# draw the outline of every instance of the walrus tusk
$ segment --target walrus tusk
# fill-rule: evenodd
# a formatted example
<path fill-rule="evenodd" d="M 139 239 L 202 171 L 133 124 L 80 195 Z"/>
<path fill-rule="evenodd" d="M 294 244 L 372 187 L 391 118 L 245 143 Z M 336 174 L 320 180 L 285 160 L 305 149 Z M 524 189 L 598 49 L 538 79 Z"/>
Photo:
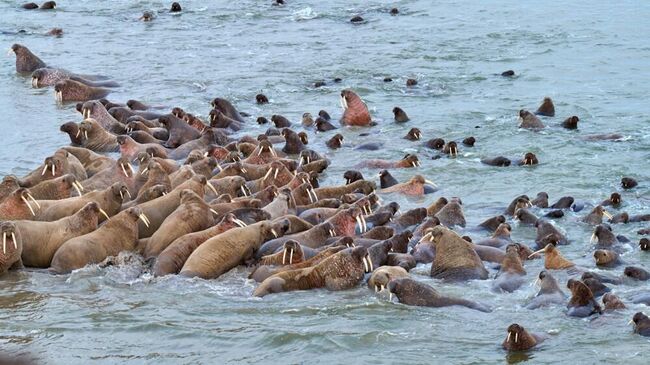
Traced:
<path fill-rule="evenodd" d="M 294 252 L 293 248 L 291 248 L 289 258 L 289 263 L 291 266 L 292 262 L 293 252 Z"/>
<path fill-rule="evenodd" d="M 536 286 L 539 282 L 540 281 L 538 277 L 533 284 L 533 286 Z"/>
<path fill-rule="evenodd" d="M 139 216 L 139 217 L 148 229 L 149 225 L 150 227 L 150 222 L 144 213 L 141 213 Z"/>
<path fill-rule="evenodd" d="M 372 261 L 369 255 L 365 257 L 367 258 L 366 259 L 370 268 L 370 271 L 368 272 L 372 272 L 374 270 Z"/>
<path fill-rule="evenodd" d="M 48 164 L 45 164 L 44 168 L 43 168 L 41 176 L 43 176 L 47 170 L 49 166 Z"/>
<path fill-rule="evenodd" d="M 348 179 L 350 178 L 346 179 L 346 185 L 349 185 L 350 183 L 350 179 Z"/>
<path fill-rule="evenodd" d="M 125 191 L 129 199 L 132 199 L 132 197 L 128 189 L 125 190 Z"/>
<path fill-rule="evenodd" d="M 273 234 L 275 238 L 278 238 L 278 235 L 276 231 L 274 230 L 276 229 L 271 229 L 271 233 Z"/>
<path fill-rule="evenodd" d="M 592 244 L 598 240 L 597 236 L 596 236 L 595 232 L 593 233 L 592 234 L 590 239 L 590 243 Z"/>
<path fill-rule="evenodd" d="M 149 170 L 147 166 L 141 173 L 141 175 L 143 175 Z"/>
<path fill-rule="evenodd" d="M 367 224 L 363 215 L 362 216 L 361 214 L 360 219 L 363 224 L 363 232 L 367 232 Z"/>
<path fill-rule="evenodd" d="M 167 194 L 167 192 L 163 191 L 162 194 L 164 196 L 168 195 Z"/>
<path fill-rule="evenodd" d="M 286 256 L 287 250 L 286 247 L 283 251 L 282 265 L 285 265 L 286 260 Z"/>
<path fill-rule="evenodd" d="M 530 258 L 539 253 L 544 253 L 545 249 L 545 248 L 534 252 L 527 257 Z"/>
<path fill-rule="evenodd" d="M 271 153 L 273 157 L 277 157 L 277 155 L 273 147 L 268 147 L 270 152 Z"/>
<path fill-rule="evenodd" d="M 278 168 L 276 168 L 275 171 L 274 176 L 274 180 L 278 178 L 277 177 L 279 173 L 280 169 Z"/>
<path fill-rule="evenodd" d="M 307 191 L 310 203 L 312 203 L 313 205 L 314 201 L 313 198 L 311 194 L 311 190 L 309 189 L 307 189 Z"/>
<path fill-rule="evenodd" d="M 81 131 L 79 128 L 75 136 L 75 138 L 78 138 L 81 132 Z"/>
<path fill-rule="evenodd" d="M 128 163 L 127 161 L 127 164 L 132 174 L 135 174 L 135 172 L 134 168 L 129 161 Z"/>
<path fill-rule="evenodd" d="M 209 207 L 210 212 L 211 212 L 216 215 L 218 216 L 219 215 L 214 209 L 210 208 Z"/>
<path fill-rule="evenodd" d="M 363 226 L 359 217 L 360 216 L 356 216 L 355 219 L 357 222 L 358 223 L 360 232 L 363 233 Z"/>
<path fill-rule="evenodd" d="M 235 217 L 234 221 L 236 224 L 243 228 L 244 227 L 248 226 L 247 225 L 246 223 L 236 218 Z"/>
<path fill-rule="evenodd" d="M 37 207 L 39 210 L 41 207 L 40 205 L 29 192 L 26 192 L 26 194 L 31 201 L 32 199 L 32 201 Z"/>
<path fill-rule="evenodd" d="M 311 191 L 313 195 L 315 201 L 313 202 L 317 202 L 318 200 L 318 198 L 314 189 L 312 187 Z"/>
<path fill-rule="evenodd" d="M 423 242 L 424 241 L 428 238 L 430 239 L 432 237 L 432 233 L 430 232 L 426 234 L 419 240 L 419 242 Z M 430 242 L 432 241 L 430 240 L 429 240 Z"/>
<path fill-rule="evenodd" d="M 25 197 L 23 196 L 21 196 L 21 198 L 23 201 L 28 207 L 32 215 L 35 216 L 35 213 L 32 207 Z"/>
<path fill-rule="evenodd" d="M 217 167 L 219 170 L 219 172 L 222 172 L 223 170 L 222 166 L 218 163 L 217 162 Z"/>
<path fill-rule="evenodd" d="M 612 219 L 613 218 L 611 214 L 605 210 L 603 210 L 603 215 L 607 217 L 608 219 Z"/>
<path fill-rule="evenodd" d="M 508 332 L 508 336 L 507 337 L 506 342 L 509 342 L 511 337 L 511 332 Z"/>
<path fill-rule="evenodd" d="M 262 181 L 265 181 L 271 173 L 273 169 L 271 168 L 270 167 L 267 173 L 266 173 L 262 179 Z"/>
<path fill-rule="evenodd" d="M 379 290 L 379 286 L 375 284 L 374 290 L 375 288 L 375 293 L 377 293 L 381 290 Z"/>
<path fill-rule="evenodd" d="M 246 196 L 247 198 L 248 194 L 247 196 L 246 191 L 243 186 L 244 185 L 240 186 L 240 188 L 245 198 Z"/>
<path fill-rule="evenodd" d="M 3 254 L 6 254 L 6 232 L 3 232 Z"/>
<path fill-rule="evenodd" d="M 515 333 L 515 343 L 519 342 L 518 341 L 518 333 L 519 332 Z"/>
<path fill-rule="evenodd" d="M 363 257 L 362 259 L 364 266 L 366 274 L 367 272 L 371 272 L 369 270 L 368 263 L 366 261 L 366 257 Z"/>
<path fill-rule="evenodd" d="M 86 140 L 90 139 L 88 137 L 87 131 L 85 130 L 84 130 L 84 135 Z"/>
<path fill-rule="evenodd" d="M 242 166 L 240 169 L 241 172 L 246 173 L 247 173 L 247 170 Z"/>
<path fill-rule="evenodd" d="M 122 200 L 124 200 L 124 196 L 122 191 L 120 190 L 121 201 Z"/>
<path fill-rule="evenodd" d="M 389 292 L 389 301 L 393 302 L 392 301 L 393 293 L 391 292 Z"/>
<path fill-rule="evenodd" d="M 125 176 L 126 177 L 128 177 L 128 173 L 127 173 L 125 168 L 124 165 L 125 164 L 120 164 L 120 165 Z"/>
<path fill-rule="evenodd" d="M 264 147 L 261 147 L 258 151 L 258 155 L 257 153 L 258 156 L 261 155 L 262 151 L 263 153 Z"/>
<path fill-rule="evenodd" d="M 107 219 L 105 220 L 110 220 L 110 218 L 108 214 L 101 208 L 99 208 L 99 212 Z"/>
<path fill-rule="evenodd" d="M 219 195 L 217 191 L 209 180 L 208 180 L 206 184 L 209 189 L 214 193 L 217 198 Z"/>
<path fill-rule="evenodd" d="M 429 180 L 425 180 L 425 184 L 426 183 L 430 185 L 435 188 L 437 188 L 437 185 L 433 182 Z"/>

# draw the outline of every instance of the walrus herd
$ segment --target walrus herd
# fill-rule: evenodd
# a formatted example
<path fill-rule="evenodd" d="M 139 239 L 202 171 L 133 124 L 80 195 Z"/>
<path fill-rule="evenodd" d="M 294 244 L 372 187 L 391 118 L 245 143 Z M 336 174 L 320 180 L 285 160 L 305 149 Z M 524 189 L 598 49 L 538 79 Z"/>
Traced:
<path fill-rule="evenodd" d="M 510 293 L 525 284 L 526 262 L 543 258 L 545 270 L 537 274 L 538 294 L 522 306 L 533 311 L 550 306 L 566 306 L 567 317 L 591 317 L 627 308 L 625 302 L 650 305 L 650 291 L 619 299 L 612 287 L 650 280 L 650 273 L 642 267 L 626 265 L 626 257 L 650 251 L 648 238 L 641 238 L 636 249 L 628 238 L 614 234 L 614 225 L 650 221 L 650 214 L 634 215 L 618 211 L 624 204 L 619 191 L 593 206 L 569 195 L 550 202 L 547 192 L 516 196 L 498 216 L 486 217 L 477 227 L 467 227 L 461 197 L 440 197 L 427 206 L 401 211 L 398 203 L 383 200 L 393 194 L 419 197 L 436 192 L 439 186 L 418 172 L 408 181 L 397 181 L 389 169 L 419 169 L 427 160 L 410 153 L 398 160 L 355 160 L 338 186 L 321 186 L 319 176 L 330 166 L 326 151 L 314 151 L 308 146 L 324 132 L 340 128 L 371 128 L 377 124 L 361 96 L 351 89 L 341 90 L 339 102 L 343 110 L 338 127 L 328 112 L 321 110 L 315 119 L 307 112 L 297 124 L 280 115 L 253 119 L 224 98 L 213 98 L 206 120 L 179 107 L 166 109 L 135 100 L 119 103 L 105 99 L 118 84 L 102 76 L 82 75 L 49 66 L 26 47 L 15 43 L 11 48 L 16 57 L 16 73 L 30 77 L 33 88 L 51 87 L 58 103 L 75 102 L 81 120 L 64 122 L 59 129 L 68 135 L 71 145 L 60 147 L 25 176 L 5 176 L 0 186 L 1 273 L 25 267 L 47 269 L 53 274 L 66 274 L 89 265 L 100 264 L 125 251 L 143 256 L 153 276 L 175 275 L 214 279 L 243 264 L 249 268 L 249 280 L 259 283 L 251 295 L 261 297 L 277 293 L 322 288 L 336 292 L 366 284 L 371 292 L 406 305 L 431 307 L 460 306 L 484 312 L 493 311 L 490 306 L 460 297 L 445 296 L 409 272 L 418 265 L 430 265 L 429 277 L 460 285 L 469 280 L 490 280 L 493 293 Z M 423 145 L 434 153 L 432 158 L 459 158 L 460 150 L 481 142 L 470 136 L 457 142 L 435 138 L 423 142 L 421 130 L 413 127 L 403 139 Z M 557 111 L 551 98 L 545 97 L 536 111 L 518 110 L 519 128 L 537 131 L 550 127 Z M 527 351 L 548 338 L 513 323 L 507 328 L 502 347 L 509 351 Z M 578 265 L 562 253 L 563 245 L 588 245 L 594 259 L 593 268 L 621 268 L 618 276 L 600 274 Z M 532 152 L 524 151 L 518 156 L 484 156 L 479 162 L 488 166 L 528 168 L 541 163 Z M 594 227 L 592 238 L 567 237 L 555 221 L 569 212 L 584 212 L 577 224 Z M 528 245 L 511 239 L 513 225 L 537 230 L 536 239 Z M 633 315 L 634 333 L 650 337 L 650 319 L 640 312 Z M 328 149 L 338 149 L 344 144 L 343 135 L 337 134 L 322 141 Z M 274 125 L 261 135 L 246 134 L 248 125 L 254 123 Z M 579 116 L 569 116 L 555 126 L 572 130 L 578 129 Z M 395 124 L 412 121 L 401 107 L 392 108 Z M 621 189 L 635 189 L 640 183 L 629 177 L 621 179 Z M 562 270 L 571 275 L 565 286 L 559 283 L 552 273 Z M 377 170 L 379 185 L 356 169 Z M 583 140 L 616 140 L 618 135 L 591 135 Z M 476 240 L 459 232 L 487 233 L 487 237 Z M 378 150 L 382 145 L 366 142 L 356 148 Z M 258 94 L 254 100 L 260 104 L 270 103 L 266 95 Z M 40 9 L 54 9 L 54 1 L 43 4 Z M 170 11 L 181 12 L 181 6 L 175 2 Z M 650 229 L 640 229 L 638 235 L 649 235 Z M 30 2 L 24 9 L 35 9 L 39 6 Z M 142 20 L 150 21 L 153 15 L 144 13 Z M 409 79 L 408 86 L 415 86 L 418 81 Z M 510 69 L 501 76 L 514 76 Z"/>

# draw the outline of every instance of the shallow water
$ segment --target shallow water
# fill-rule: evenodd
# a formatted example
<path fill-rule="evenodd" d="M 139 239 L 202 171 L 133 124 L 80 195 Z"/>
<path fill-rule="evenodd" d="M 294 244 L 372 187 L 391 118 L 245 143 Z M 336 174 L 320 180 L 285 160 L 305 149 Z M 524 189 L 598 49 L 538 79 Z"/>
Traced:
<path fill-rule="evenodd" d="M 326 152 L 332 163 L 323 176 L 322 185 L 341 184 L 343 171 L 365 158 L 399 159 L 406 153 L 417 153 L 424 165 L 417 171 L 440 185 L 440 191 L 421 199 L 382 196 L 400 202 L 402 210 L 431 203 L 440 196 L 462 196 L 468 227 L 501 212 L 514 196 L 547 191 L 551 201 L 568 194 L 594 205 L 618 189 L 621 176 L 634 176 L 641 186 L 623 193 L 623 210 L 635 215 L 650 212 L 650 136 L 648 15 L 649 2 L 574 1 L 569 3 L 426 1 L 288 1 L 288 6 L 274 7 L 267 1 L 208 2 L 184 1 L 182 15 L 167 14 L 168 1 L 60 1 L 56 12 L 18 10 L 19 0 L 0 3 L 0 44 L 7 48 L 21 42 L 49 64 L 81 73 L 109 75 L 123 85 L 108 98 L 121 102 L 134 98 L 156 105 L 177 106 L 203 117 L 209 112 L 208 100 L 221 95 L 252 116 L 281 114 L 298 124 L 302 113 L 324 109 L 339 118 L 338 94 L 342 88 L 353 87 L 366 101 L 379 126 L 368 130 L 340 129 L 347 146 L 333 153 L 323 145 L 336 131 L 310 136 L 310 148 Z M 319 290 L 250 298 L 255 285 L 247 279 L 244 267 L 212 281 L 149 277 L 134 266 L 104 269 L 90 267 L 68 276 L 53 276 L 41 271 L 12 272 L 0 279 L 0 351 L 13 356 L 27 352 L 46 363 L 173 363 L 439 363 L 488 364 L 528 360 L 532 363 L 558 363 L 570 356 L 575 363 L 615 362 L 646 363 L 648 339 L 633 334 L 626 321 L 646 306 L 629 304 L 627 310 L 590 319 L 567 318 L 561 306 L 531 311 L 522 308 L 537 288 L 526 285 L 512 294 L 493 294 L 490 280 L 450 286 L 428 278 L 429 265 L 417 267 L 412 274 L 444 293 L 478 300 L 495 308 L 490 315 L 462 308 L 428 309 L 391 304 L 360 285 L 357 289 L 335 293 Z M 4 130 L 0 164 L 0 174 L 24 174 L 69 140 L 57 128 L 66 121 L 80 119 L 73 105 L 56 106 L 52 89 L 31 89 L 28 79 L 16 75 L 13 56 L 0 59 L 0 124 Z M 589 238 L 593 228 L 577 221 L 584 211 L 556 221 L 573 243 L 560 251 L 583 268 L 594 269 Z M 414 125 L 421 129 L 425 140 L 436 137 L 459 140 L 472 134 L 478 141 L 474 148 L 461 147 L 461 157 L 430 160 L 432 151 L 400 138 Z M 550 332 L 549 339 L 535 351 L 511 356 L 500 349 L 508 325 L 514 321 L 535 332 Z M 516 112 L 523 107 L 533 111 L 545 95 L 554 98 L 557 117 L 543 119 L 550 127 L 539 133 L 517 129 Z M 481 166 L 480 158 L 500 155 L 515 157 L 531 150 L 542 163 L 532 168 Z M 650 266 L 650 256 L 638 252 L 636 231 L 649 224 L 615 225 L 614 231 L 633 240 L 623 258 L 627 263 Z M 649 285 L 628 283 L 613 289 L 624 301 L 637 292 L 650 291 Z M 580 136 L 614 132 L 624 134 L 624 142 L 586 142 Z M 534 229 L 514 224 L 514 239 L 531 245 L 535 235 Z M 381 151 L 359 153 L 352 147 L 367 140 L 385 143 Z M 392 123 L 392 107 L 401 106 L 412 119 L 403 126 Z M 579 132 L 556 127 L 564 118 L 575 114 L 581 119 Z M 525 263 L 530 284 L 543 266 L 541 260 Z M 158 10 L 157 18 L 147 25 L 136 20 L 144 10 Z M 53 38 L 41 35 L 53 26 L 64 28 L 64 37 Z M 257 106 L 253 98 L 261 90 L 272 100 L 269 105 Z M 397 180 L 409 179 L 414 170 L 392 171 Z M 257 135 L 266 129 L 249 122 L 246 132 Z M 355 26 L 347 20 L 358 13 L 368 21 Z M 496 76 L 508 68 L 516 71 L 515 79 Z M 408 77 L 419 79 L 417 87 L 405 88 Z M 389 16 L 388 9 L 399 6 L 400 16 Z M 311 86 L 318 79 L 328 83 L 318 90 Z M 564 273 L 555 274 L 562 286 L 568 278 Z M 378 171 L 362 170 L 368 178 Z M 607 271 L 620 275 L 622 268 Z M 26 34 L 10 34 L 22 28 Z"/>

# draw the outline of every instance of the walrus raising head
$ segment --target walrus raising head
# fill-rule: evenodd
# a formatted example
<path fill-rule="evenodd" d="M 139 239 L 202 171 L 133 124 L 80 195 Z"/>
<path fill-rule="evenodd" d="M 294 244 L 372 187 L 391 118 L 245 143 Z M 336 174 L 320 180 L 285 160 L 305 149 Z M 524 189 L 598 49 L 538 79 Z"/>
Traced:
<path fill-rule="evenodd" d="M 341 134 L 335 134 L 331 139 L 326 142 L 326 144 L 329 148 L 336 149 L 340 148 L 342 145 L 344 138 Z"/>
<path fill-rule="evenodd" d="M 529 152 L 527 153 L 526 153 L 520 163 L 520 164 L 525 166 L 528 165 L 535 165 L 539 163 L 539 162 L 535 154 L 530 152 Z"/>
<path fill-rule="evenodd" d="M 58 102 L 79 101 L 84 101 L 102 98 L 109 94 L 110 90 L 98 87 L 91 87 L 79 82 L 68 79 L 63 81 L 57 82 L 54 87 L 55 93 L 55 97 Z"/>
<path fill-rule="evenodd" d="M 397 123 L 403 123 L 409 121 L 409 118 L 407 114 L 399 107 L 394 107 L 392 111 L 394 115 L 394 118 Z"/>
<path fill-rule="evenodd" d="M 550 97 L 545 97 L 542 102 L 542 103 L 538 108 L 534 114 L 551 117 L 555 116 L 555 111 L 553 103 Z"/>
<path fill-rule="evenodd" d="M 38 69 L 46 67 L 46 65 L 41 59 L 36 56 L 26 47 L 22 45 L 18 44 L 12 44 L 11 50 L 16 56 L 16 72 L 21 73 L 29 73 L 33 72 Z"/>
<path fill-rule="evenodd" d="M 636 333 L 646 337 L 650 336 L 650 318 L 641 312 L 637 312 L 633 317 L 630 323 L 634 323 L 634 333 Z"/>
<path fill-rule="evenodd" d="M 636 180 L 632 178 L 628 177 L 623 177 L 621 181 L 621 184 L 624 189 L 630 189 L 636 187 L 638 184 Z"/>
<path fill-rule="evenodd" d="M 173 2 L 170 9 L 170 12 L 181 12 L 182 10 L 181 5 L 177 2 Z"/>
<path fill-rule="evenodd" d="M 501 346 L 506 350 L 511 351 L 522 351 L 529 350 L 537 344 L 537 341 L 535 337 L 529 333 L 521 326 L 517 324 L 511 324 L 507 330 L 508 334 L 506 339 Z"/>
<path fill-rule="evenodd" d="M 412 141 L 416 141 L 421 139 L 422 135 L 420 130 L 417 128 L 411 128 L 404 138 L 405 139 Z"/>
<path fill-rule="evenodd" d="M 341 92 L 341 106 L 343 107 L 344 111 L 343 115 L 341 119 L 341 124 L 345 125 L 360 126 L 368 126 L 371 122 L 371 117 L 367 107 L 360 97 L 350 89 L 346 89 Z"/>
<path fill-rule="evenodd" d="M 577 129 L 578 127 L 579 118 L 576 116 L 571 116 L 563 121 L 562 126 L 563 127 L 567 129 Z"/>
<path fill-rule="evenodd" d="M 641 238 L 639 242 L 640 249 L 644 251 L 649 251 L 650 249 L 650 240 L 647 238 Z"/>

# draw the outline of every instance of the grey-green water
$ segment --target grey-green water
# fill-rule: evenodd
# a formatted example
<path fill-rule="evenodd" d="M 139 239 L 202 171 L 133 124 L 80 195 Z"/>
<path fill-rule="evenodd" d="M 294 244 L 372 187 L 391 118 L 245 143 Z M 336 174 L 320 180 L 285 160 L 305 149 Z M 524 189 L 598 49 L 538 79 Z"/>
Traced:
<path fill-rule="evenodd" d="M 380 125 L 370 130 L 371 136 L 359 138 L 360 129 L 338 130 L 346 137 L 346 148 L 326 154 L 333 161 L 323 177 L 323 185 L 342 183 L 342 173 L 362 158 L 400 159 L 406 152 L 417 152 L 424 164 L 418 171 L 441 186 L 441 191 L 418 200 L 386 195 L 384 200 L 397 200 L 403 209 L 427 205 L 439 196 L 462 196 L 469 227 L 501 211 L 514 196 L 547 191 L 553 200 L 567 194 L 594 204 L 618 190 L 621 176 L 630 175 L 641 181 L 640 188 L 623 193 L 624 211 L 636 214 L 650 211 L 650 136 L 648 15 L 650 4 L 638 1 L 508 2 L 423 1 L 288 1 L 288 6 L 274 7 L 267 1 L 182 1 L 184 13 L 173 16 L 167 13 L 168 1 L 59 1 L 58 11 L 22 11 L 15 0 L 0 3 L 0 45 L 24 44 L 49 64 L 81 73 L 110 75 L 123 85 L 108 98 L 122 102 L 133 97 L 154 104 L 176 106 L 205 117 L 212 97 L 225 97 L 251 116 L 281 114 L 298 123 L 302 113 L 325 109 L 337 119 L 339 90 L 351 86 L 364 98 Z M 245 279 L 248 271 L 242 267 L 212 282 L 168 277 L 156 279 L 141 275 L 138 267 L 99 269 L 92 266 L 66 277 L 35 271 L 14 272 L 0 279 L 0 352 L 14 356 L 26 352 L 46 363 L 193 363 L 499 363 L 529 359 L 534 363 L 589 363 L 606 362 L 647 363 L 648 339 L 635 335 L 626 323 L 635 312 L 648 307 L 628 303 L 628 309 L 594 319 L 567 318 L 562 307 L 529 311 L 522 307 L 537 289 L 527 285 L 512 294 L 492 294 L 489 280 L 449 285 L 428 278 L 429 265 L 416 267 L 413 275 L 443 292 L 491 304 L 495 311 L 485 314 L 461 308 L 430 309 L 391 304 L 362 287 L 344 292 L 308 291 L 252 298 L 253 283 Z M 64 121 L 80 120 L 72 105 L 57 106 L 51 89 L 32 90 L 28 80 L 15 74 L 13 57 L 2 57 L 0 64 L 0 101 L 2 136 L 0 174 L 24 174 L 69 140 L 57 129 Z M 591 227 L 577 221 L 583 213 L 571 214 L 556 222 L 573 242 L 561 251 L 580 266 L 592 269 Z M 462 148 L 457 159 L 427 160 L 433 153 L 400 137 L 416 125 L 426 138 L 460 139 L 473 134 L 478 140 L 475 148 Z M 508 325 L 514 321 L 533 331 L 551 333 L 550 338 L 537 350 L 512 358 L 500 349 Z M 539 133 L 517 129 L 516 112 L 522 108 L 534 109 L 545 95 L 556 101 L 557 117 L 544 119 L 551 127 Z M 479 158 L 500 155 L 515 156 L 534 151 L 542 163 L 534 168 L 497 168 L 480 165 Z M 629 263 L 650 266 L 650 258 L 637 249 L 639 224 L 615 225 L 614 231 L 633 240 L 623 259 Z M 627 137 L 622 142 L 586 142 L 580 136 L 614 131 Z M 647 284 L 615 286 L 614 292 L 626 301 L 633 294 L 650 290 Z M 351 147 L 368 140 L 385 142 L 383 150 L 361 154 Z M 514 239 L 530 244 L 534 239 L 534 230 L 514 224 Z M 412 118 L 405 126 L 392 124 L 392 107 L 401 106 Z M 576 114 L 582 119 L 579 132 L 555 127 L 566 117 Z M 311 147 L 321 152 L 332 133 L 310 134 Z M 530 284 L 543 265 L 540 260 L 525 263 Z M 158 10 L 158 17 L 147 25 L 136 20 L 144 10 Z M 253 96 L 261 90 L 272 100 L 267 106 L 256 106 Z M 64 28 L 64 37 L 53 38 L 41 35 L 53 26 Z M 265 130 L 250 122 L 244 132 L 255 135 Z M 348 20 L 360 13 L 368 22 L 352 26 Z M 510 79 L 495 75 L 512 68 L 519 76 Z M 393 171 L 399 180 L 408 179 L 415 171 Z M 419 86 L 406 89 L 405 80 L 410 77 L 418 78 Z M 315 80 L 327 80 L 328 86 L 316 89 L 311 86 Z M 387 12 L 394 5 L 402 11 L 396 18 Z M 567 274 L 556 274 L 563 286 Z M 389 75 L 395 82 L 382 82 Z M 26 34 L 11 34 L 22 28 Z"/>

